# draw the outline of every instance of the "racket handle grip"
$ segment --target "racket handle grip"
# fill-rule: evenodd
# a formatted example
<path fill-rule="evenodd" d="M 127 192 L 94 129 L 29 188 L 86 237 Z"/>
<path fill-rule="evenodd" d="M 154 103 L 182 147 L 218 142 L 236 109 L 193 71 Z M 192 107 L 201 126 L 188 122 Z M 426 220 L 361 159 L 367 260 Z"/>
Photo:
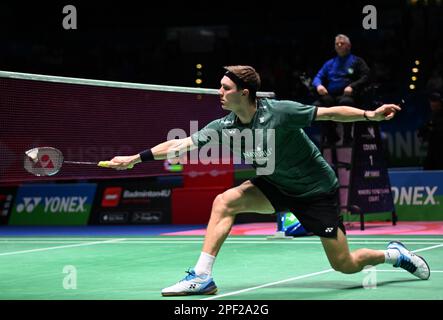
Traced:
<path fill-rule="evenodd" d="M 109 165 L 110 161 L 101 161 L 97 164 L 99 167 L 103 167 L 106 168 L 110 167 Z M 132 169 L 134 165 L 131 165 L 126 168 L 128 169 Z"/>
<path fill-rule="evenodd" d="M 108 161 L 100 161 L 97 165 L 100 167 L 105 167 L 105 168 L 109 167 L 108 163 L 110 162 Z"/>

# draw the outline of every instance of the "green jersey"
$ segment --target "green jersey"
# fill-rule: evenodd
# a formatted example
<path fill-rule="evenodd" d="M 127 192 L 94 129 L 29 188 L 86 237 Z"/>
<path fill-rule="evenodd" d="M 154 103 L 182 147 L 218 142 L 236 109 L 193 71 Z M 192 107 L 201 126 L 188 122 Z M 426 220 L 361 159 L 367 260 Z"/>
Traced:
<path fill-rule="evenodd" d="M 194 144 L 200 148 L 204 146 L 218 144 L 228 145 L 234 154 L 238 155 L 246 162 L 257 168 L 257 173 L 284 193 L 300 198 L 313 197 L 321 194 L 333 192 L 338 186 L 338 182 L 335 173 L 323 157 L 317 147 L 309 138 L 303 130 L 304 127 L 310 126 L 316 115 L 317 107 L 292 101 L 269 99 L 259 99 L 256 113 L 250 123 L 242 124 L 236 115 L 232 112 L 227 116 L 213 121 L 199 131 L 192 134 L 191 138 Z"/>

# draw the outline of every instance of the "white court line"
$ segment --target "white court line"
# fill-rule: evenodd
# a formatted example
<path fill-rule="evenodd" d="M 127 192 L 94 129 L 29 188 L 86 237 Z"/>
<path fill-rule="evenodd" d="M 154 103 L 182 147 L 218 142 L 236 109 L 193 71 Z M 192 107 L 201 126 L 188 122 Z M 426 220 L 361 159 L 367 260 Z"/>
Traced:
<path fill-rule="evenodd" d="M 276 240 L 266 242 L 256 241 L 232 241 L 226 240 L 223 244 L 251 244 L 270 245 L 274 245 L 278 244 L 279 245 L 283 244 L 290 245 L 317 244 L 321 244 L 321 241 L 311 242 L 305 242 L 299 241 L 295 242 L 287 241 L 274 241 Z M 170 240 L 172 241 L 157 241 L 125 241 L 124 244 L 202 244 L 202 241 L 186 241 L 188 242 Z M 371 242 L 349 241 L 348 244 L 367 244 L 365 245 L 381 244 L 386 245 L 386 242 Z M 409 245 L 415 244 L 426 245 L 433 244 L 438 245 L 443 244 L 440 242 L 403 242 Z"/>
<path fill-rule="evenodd" d="M 437 245 L 425 248 L 419 249 L 418 249 L 411 252 L 420 252 L 430 250 L 438 247 L 442 247 L 443 245 L 443 244 L 438 244 L 440 245 Z"/>
<path fill-rule="evenodd" d="M 84 246 L 88 246 L 98 244 L 111 243 L 126 240 L 122 238 L 123 239 L 113 239 L 105 241 L 100 241 L 84 243 L 68 245 L 52 247 L 43 248 L 26 250 L 10 252 L 0 253 L 0 256 L 4 256 L 11 255 L 26 253 L 36 252 L 52 250 L 68 248 Z"/>
<path fill-rule="evenodd" d="M 232 292 L 207 298 L 199 299 L 202 300 L 211 300 L 219 298 L 226 296 L 229 296 L 241 293 L 258 289 L 275 285 L 300 279 L 318 275 L 326 273 L 333 271 L 333 269 L 329 269 L 321 271 L 291 278 L 269 283 L 254 287 L 244 289 Z"/>
<path fill-rule="evenodd" d="M 394 235 L 393 234 L 391 238 L 377 238 L 376 234 L 374 237 L 370 238 L 355 237 L 349 236 L 346 238 L 349 240 L 354 240 L 352 239 L 359 240 L 367 240 L 372 241 L 374 240 L 379 241 L 383 240 L 388 241 L 396 240 L 399 241 L 414 241 L 418 240 L 423 241 L 443 241 L 443 238 L 422 238 L 418 237 L 414 238 L 405 238 L 397 237 Z"/>
<path fill-rule="evenodd" d="M 264 242 L 260 241 L 245 241 L 227 240 L 223 243 L 228 244 L 249 244 L 272 245 L 289 245 L 320 244 L 322 243 L 319 241 L 285 241 L 287 240 L 280 241 L 276 241 L 276 240 Z M 156 240 L 137 240 L 135 241 L 126 239 L 118 242 L 110 242 L 113 240 L 102 241 L 111 244 L 160 244 L 202 244 L 202 240 L 186 241 L 186 242 L 179 240 L 160 241 Z M 69 243 L 77 243 L 80 241 L 65 241 L 61 240 L 57 241 L 36 240 L 32 241 L 21 241 L 13 241 L 3 242 L 3 244 L 24 244 L 28 245 L 35 244 L 53 244 L 60 243 L 58 244 Z M 385 245 L 387 242 L 381 242 L 373 241 L 375 242 L 357 241 L 348 241 L 349 245 L 359 244 L 368 245 L 381 244 Z M 432 244 L 439 245 L 443 245 L 441 242 L 404 242 L 405 244 L 412 245 L 427 245 Z"/>
<path fill-rule="evenodd" d="M 79 238 L 71 237 L 72 238 L 64 237 L 52 237 L 48 236 L 36 237 L 0 237 L 0 242 L 4 241 L 21 240 L 25 241 L 40 240 L 57 241 L 55 240 L 68 241 L 94 241 L 116 239 L 109 237 L 77 237 Z M 128 241 L 134 240 L 153 241 L 172 241 L 170 240 L 190 241 L 203 240 L 204 236 L 198 237 L 186 237 L 164 236 L 154 236 L 150 237 L 130 237 L 124 238 Z M 404 241 L 443 241 L 443 238 L 402 238 L 393 236 L 392 238 L 378 238 L 375 236 L 372 238 L 365 238 L 348 236 L 348 241 L 352 241 L 356 240 L 361 241 L 389 241 L 393 240 Z M 232 236 L 228 237 L 226 241 L 234 240 L 237 241 L 261 241 L 265 242 L 272 241 L 279 241 L 277 240 L 268 240 L 267 237 L 271 235 L 260 237 L 247 237 L 249 236 L 242 237 Z M 321 240 L 317 237 L 296 237 L 292 239 L 285 239 L 284 241 L 294 242 L 307 241 L 315 242 Z"/>
<path fill-rule="evenodd" d="M 0 242 L 5 241 L 16 241 L 14 240 L 33 241 L 44 240 L 51 241 L 51 240 L 58 241 L 58 240 L 65 241 L 94 241 L 105 240 L 109 240 L 118 239 L 114 237 L 53 237 L 49 236 L 33 237 L 1 237 L 0 235 Z M 141 239 L 148 239 L 146 238 L 138 238 Z M 126 238 L 124 239 L 128 239 L 130 238 Z"/>
<path fill-rule="evenodd" d="M 335 270 L 333 269 L 328 269 L 322 271 L 308 274 L 279 281 L 265 284 L 258 286 L 244 289 L 224 294 L 214 296 L 207 298 L 199 299 L 202 300 L 212 300 L 217 299 L 223 297 L 230 296 L 245 292 L 251 291 L 262 288 L 272 286 L 278 284 L 292 281 L 296 280 L 315 276 L 333 271 Z M 420 249 L 412 251 L 413 252 L 424 251 L 433 249 L 439 247 L 443 246 L 443 244 L 433 246 Z M 432 274 L 432 269 L 431 272 Z"/>
<path fill-rule="evenodd" d="M 380 270 L 375 267 L 374 271 L 375 270 L 377 272 L 402 272 L 409 273 L 405 270 Z M 431 268 L 431 276 L 434 273 L 443 273 L 443 270 L 432 270 Z"/>
<path fill-rule="evenodd" d="M 105 240 L 116 239 L 113 237 L 53 237 L 49 236 L 35 237 L 0 237 L 0 241 L 21 240 L 25 241 L 40 240 L 71 240 L 76 241 L 99 240 Z M 388 241 L 392 240 L 405 241 L 443 241 L 443 238 L 422 238 L 418 237 L 414 238 L 403 238 L 397 237 L 387 238 L 369 237 L 371 238 L 355 237 L 351 237 L 347 236 L 348 240 L 371 241 L 380 241 L 384 240 Z M 127 241 L 134 240 L 153 240 L 160 241 L 179 240 L 186 241 L 201 240 L 205 237 L 186 237 L 164 236 L 153 236 L 149 237 L 126 237 Z M 229 236 L 226 240 L 246 241 L 248 240 L 261 241 L 271 241 L 275 239 L 269 240 L 265 235 L 262 237 L 234 236 Z M 285 239 L 285 241 L 320 241 L 319 237 L 314 236 L 312 237 L 296 237 L 289 239 Z"/>

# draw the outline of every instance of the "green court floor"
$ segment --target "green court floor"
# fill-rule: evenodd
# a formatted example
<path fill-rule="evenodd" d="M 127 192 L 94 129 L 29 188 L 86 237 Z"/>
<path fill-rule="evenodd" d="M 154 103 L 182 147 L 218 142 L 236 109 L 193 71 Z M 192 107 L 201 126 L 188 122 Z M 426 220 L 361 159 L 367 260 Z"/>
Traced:
<path fill-rule="evenodd" d="M 142 237 L 0 237 L 0 300 L 115 300 L 194 300 L 198 299 L 225 300 L 342 300 L 350 299 L 365 300 L 443 300 L 443 236 L 348 236 L 351 249 L 363 248 L 384 249 L 391 239 L 401 240 L 408 248 L 425 257 L 431 268 L 431 278 L 427 281 L 419 280 L 410 274 L 386 264 L 351 275 L 342 274 L 334 271 L 330 268 L 318 237 L 304 237 L 291 240 L 266 240 L 266 236 L 230 236 L 223 246 L 214 267 L 214 279 L 220 291 L 215 296 L 195 296 L 164 298 L 160 295 L 161 289 L 183 278 L 188 267 L 193 267 L 200 253 L 203 237 L 152 236 Z"/>

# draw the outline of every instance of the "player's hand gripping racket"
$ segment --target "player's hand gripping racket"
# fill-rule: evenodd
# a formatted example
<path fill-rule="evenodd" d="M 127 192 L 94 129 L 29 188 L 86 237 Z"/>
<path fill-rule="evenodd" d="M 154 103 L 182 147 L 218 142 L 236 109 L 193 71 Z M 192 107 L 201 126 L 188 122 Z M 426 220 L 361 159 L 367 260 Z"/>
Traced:
<path fill-rule="evenodd" d="M 108 167 L 110 162 L 110 161 L 91 162 L 79 161 L 65 161 L 61 151 L 55 148 L 51 147 L 38 147 L 26 151 L 24 159 L 24 168 L 29 172 L 34 175 L 39 176 L 51 176 L 57 174 L 60 170 L 63 164 L 64 163 L 68 164 L 81 165 L 93 165 L 101 167 Z M 127 168 L 131 169 L 132 165 Z"/>

